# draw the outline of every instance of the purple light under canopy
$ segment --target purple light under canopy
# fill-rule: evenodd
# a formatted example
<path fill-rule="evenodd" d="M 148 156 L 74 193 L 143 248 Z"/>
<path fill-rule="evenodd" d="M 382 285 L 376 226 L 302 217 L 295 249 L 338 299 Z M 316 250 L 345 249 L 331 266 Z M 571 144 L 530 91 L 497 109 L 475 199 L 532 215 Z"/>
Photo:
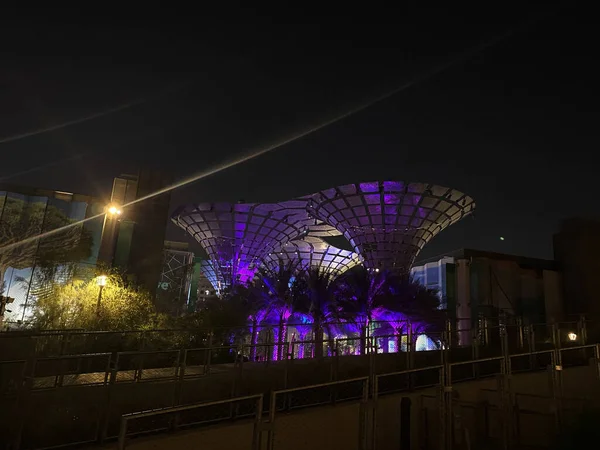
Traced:
<path fill-rule="evenodd" d="M 323 240 L 318 237 L 310 235 L 287 242 L 266 255 L 262 260 L 262 265 L 272 272 L 276 273 L 278 267 L 290 267 L 296 272 L 306 272 L 310 269 L 317 269 L 334 277 L 338 276 L 347 270 L 361 263 L 359 256 L 355 253 L 350 251 L 337 248 L 328 244 Z"/>
<path fill-rule="evenodd" d="M 363 258 L 364 264 L 368 269 L 387 269 L 407 274 L 416 257 L 425 244 L 441 231 L 474 211 L 475 204 L 472 198 L 458 191 L 444 187 L 421 183 L 409 183 L 398 181 L 384 181 L 345 185 L 325 190 L 308 197 L 307 210 L 311 216 L 334 227 L 347 238 L 357 254 Z"/>

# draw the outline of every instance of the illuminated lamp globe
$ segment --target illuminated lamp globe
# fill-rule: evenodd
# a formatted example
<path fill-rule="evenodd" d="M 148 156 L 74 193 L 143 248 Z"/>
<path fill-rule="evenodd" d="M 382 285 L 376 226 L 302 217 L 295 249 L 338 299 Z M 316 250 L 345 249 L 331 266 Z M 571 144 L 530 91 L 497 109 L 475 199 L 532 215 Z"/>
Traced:
<path fill-rule="evenodd" d="M 122 213 L 121 209 L 113 205 L 111 206 L 109 206 L 107 212 L 111 215 L 119 215 Z"/>
<path fill-rule="evenodd" d="M 107 283 L 107 278 L 109 278 L 105 275 L 101 275 L 99 276 L 98 276 L 96 281 L 98 286 L 104 287 Z"/>

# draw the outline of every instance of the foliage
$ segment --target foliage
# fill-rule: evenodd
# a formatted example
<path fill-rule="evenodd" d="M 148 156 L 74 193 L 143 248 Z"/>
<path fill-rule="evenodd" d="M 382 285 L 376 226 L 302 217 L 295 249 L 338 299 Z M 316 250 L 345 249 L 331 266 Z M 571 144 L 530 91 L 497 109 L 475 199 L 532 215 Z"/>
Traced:
<path fill-rule="evenodd" d="M 368 322 L 372 321 L 375 310 L 380 306 L 385 296 L 389 294 L 389 282 L 391 275 L 386 272 L 370 272 L 362 266 L 360 266 L 349 272 L 338 281 L 339 287 L 338 291 L 341 315 L 347 320 L 353 321 L 357 321 L 363 326 Z"/>
<path fill-rule="evenodd" d="M 219 299 L 208 301 L 194 314 L 194 327 L 216 329 L 220 327 L 244 327 L 253 323 L 280 326 L 283 319 L 293 322 L 300 316 L 306 317 L 315 329 L 339 322 L 356 324 L 360 328 L 365 328 L 370 321 L 387 320 L 391 317 L 400 317 L 402 321 L 424 324 L 418 331 L 441 330 L 445 316 L 438 308 L 440 303 L 437 291 L 426 287 L 409 277 L 400 277 L 388 272 L 371 272 L 363 268 L 357 268 L 343 276 L 335 279 L 325 272 L 313 269 L 292 278 L 292 271 L 280 266 L 278 273 L 263 271 L 254 283 L 234 286 Z"/>
<path fill-rule="evenodd" d="M 156 313 L 150 296 L 147 292 L 128 286 L 120 275 L 113 274 L 108 277 L 106 285 L 102 289 L 100 308 L 97 308 L 100 289 L 95 278 L 88 281 L 77 280 L 67 284 L 52 282 L 48 285 L 47 292 L 33 303 L 32 322 L 35 327 L 41 329 L 73 329 L 128 330 L 160 328 L 165 319 Z"/>
<path fill-rule="evenodd" d="M 439 309 L 440 301 L 438 290 L 426 287 L 411 277 L 407 276 L 399 277 L 392 275 L 388 275 L 388 283 L 389 289 L 387 294 L 380 299 L 379 306 L 386 310 L 404 315 L 409 320 L 415 324 L 418 324 L 419 328 L 416 332 L 437 331 L 442 330 L 445 317 L 445 313 Z"/>
<path fill-rule="evenodd" d="M 306 273 L 298 276 L 293 287 L 294 291 L 292 308 L 293 312 L 303 314 L 311 319 L 312 323 L 319 326 L 327 322 L 332 322 L 338 319 L 337 303 L 335 294 L 336 288 L 333 278 L 329 274 L 318 269 L 311 269 Z"/>
<path fill-rule="evenodd" d="M 191 338 L 197 347 L 201 347 L 207 343 L 211 332 L 213 345 L 228 345 L 245 335 L 248 318 L 252 310 L 249 302 L 250 292 L 245 286 L 237 285 L 225 292 L 222 298 L 214 296 L 207 299 L 199 305 L 195 312 L 182 317 L 177 322 L 178 328 L 188 329 L 192 333 Z"/>
<path fill-rule="evenodd" d="M 289 265 L 280 265 L 277 271 L 272 271 L 265 269 L 260 269 L 258 273 L 258 278 L 251 287 L 251 292 L 257 302 L 267 302 L 269 311 L 275 313 L 280 317 L 284 317 L 290 314 L 294 300 L 293 296 L 299 292 L 292 287 L 296 284 L 293 268 Z M 261 296 L 262 300 L 257 299 Z"/>

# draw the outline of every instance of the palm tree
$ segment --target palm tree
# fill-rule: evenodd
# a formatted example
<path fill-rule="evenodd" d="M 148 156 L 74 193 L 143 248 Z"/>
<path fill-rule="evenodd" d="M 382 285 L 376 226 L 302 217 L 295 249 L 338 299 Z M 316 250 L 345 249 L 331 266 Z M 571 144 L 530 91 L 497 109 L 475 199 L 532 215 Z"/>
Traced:
<path fill-rule="evenodd" d="M 291 264 L 286 265 L 280 264 L 276 272 L 265 269 L 259 269 L 258 290 L 263 296 L 268 304 L 268 309 L 270 313 L 274 313 L 277 318 L 277 355 L 276 359 L 283 359 L 283 348 L 287 333 L 286 323 L 292 312 L 292 287 L 295 281 L 294 273 Z"/>
<path fill-rule="evenodd" d="M 415 343 L 418 335 L 430 331 L 439 331 L 443 325 L 444 317 L 443 311 L 439 310 L 440 298 L 437 290 L 428 288 L 409 276 L 402 276 L 388 275 L 387 281 L 388 287 L 387 293 L 380 298 L 378 316 L 389 322 L 394 329 L 395 334 L 399 335 L 405 332 L 412 336 L 411 346 Z M 397 342 L 398 348 L 400 348 L 400 342 Z"/>
<path fill-rule="evenodd" d="M 347 272 L 339 282 L 339 302 L 340 316 L 348 321 L 356 324 L 359 329 L 360 339 L 360 350 L 361 354 L 366 354 L 367 340 L 367 333 L 369 325 L 373 322 L 374 314 L 381 306 L 383 299 L 388 295 L 389 284 L 387 280 L 389 273 L 382 271 L 371 271 L 361 266 Z"/>
<path fill-rule="evenodd" d="M 319 358 L 323 357 L 323 350 L 324 328 L 327 328 L 328 335 L 331 340 L 332 335 L 331 328 L 328 326 L 336 314 L 335 289 L 335 284 L 330 274 L 320 271 L 317 267 L 298 277 L 296 287 L 298 293 L 294 297 L 294 310 L 299 313 L 304 314 L 312 321 L 315 344 L 315 357 Z"/>
<path fill-rule="evenodd" d="M 270 300 L 259 287 L 253 284 L 245 285 L 237 284 L 232 287 L 230 295 L 234 298 L 239 299 L 238 303 L 245 313 L 250 324 L 250 331 L 251 335 L 250 340 L 250 360 L 254 361 L 256 358 L 258 338 L 260 327 L 268 317 L 271 311 L 271 305 Z"/>

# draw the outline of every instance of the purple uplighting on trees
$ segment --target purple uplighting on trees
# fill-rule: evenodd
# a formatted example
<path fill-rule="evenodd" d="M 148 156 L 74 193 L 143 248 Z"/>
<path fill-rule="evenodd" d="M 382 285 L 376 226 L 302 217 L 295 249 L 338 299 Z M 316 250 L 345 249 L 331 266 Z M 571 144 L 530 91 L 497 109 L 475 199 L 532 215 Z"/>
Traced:
<path fill-rule="evenodd" d="M 339 186 L 297 199 L 278 203 L 200 203 L 178 208 L 171 220 L 195 238 L 208 254 L 209 260 L 202 263 L 201 270 L 221 296 L 235 283 L 245 284 L 254 280 L 260 267 L 267 273 L 276 274 L 281 267 L 293 272 L 291 279 L 305 279 L 316 273 L 309 269 L 317 269 L 337 282 L 344 279 L 338 277 L 362 264 L 369 279 L 378 275 L 409 275 L 410 268 L 421 249 L 439 232 L 473 212 L 475 204 L 472 198 L 458 191 L 436 185 L 398 181 L 377 181 Z M 396 352 L 409 349 L 422 350 L 438 348 L 438 343 L 427 336 L 435 327 L 415 320 L 407 314 L 382 308 L 352 311 L 352 316 L 329 312 L 327 318 L 315 325 L 309 315 L 294 311 L 293 303 L 285 300 L 289 294 L 278 293 L 279 298 L 266 306 L 261 305 L 248 317 L 250 360 L 279 360 L 291 357 L 323 357 L 325 344 L 329 355 L 335 350 L 344 354 L 365 354 L 371 352 Z M 329 243 L 329 237 L 345 237 L 354 250 L 337 248 Z M 326 300 L 337 308 L 338 299 Z M 271 287 L 269 297 L 274 297 L 275 288 Z M 269 283 L 263 275 L 263 288 Z M 311 341 L 309 350 L 304 340 Z M 306 306 L 299 308 L 306 313 Z"/>

